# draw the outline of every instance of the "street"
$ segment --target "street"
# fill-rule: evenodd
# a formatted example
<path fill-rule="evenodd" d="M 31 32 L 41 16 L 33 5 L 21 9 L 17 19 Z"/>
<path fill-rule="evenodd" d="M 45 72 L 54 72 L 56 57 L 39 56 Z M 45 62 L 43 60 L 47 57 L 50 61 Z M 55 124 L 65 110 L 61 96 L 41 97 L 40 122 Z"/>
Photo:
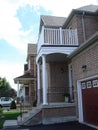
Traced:
<path fill-rule="evenodd" d="M 20 127 L 6 128 L 1 129 L 3 130 L 14 130 L 12 129 L 17 130 L 74 130 L 72 129 L 77 130 L 97 130 L 97 129 L 92 128 L 88 126 L 81 124 L 77 122 L 70 122 L 66 123 L 57 124 L 49 125 L 39 125 L 30 127 L 26 127 L 22 126 L 24 127 Z"/>

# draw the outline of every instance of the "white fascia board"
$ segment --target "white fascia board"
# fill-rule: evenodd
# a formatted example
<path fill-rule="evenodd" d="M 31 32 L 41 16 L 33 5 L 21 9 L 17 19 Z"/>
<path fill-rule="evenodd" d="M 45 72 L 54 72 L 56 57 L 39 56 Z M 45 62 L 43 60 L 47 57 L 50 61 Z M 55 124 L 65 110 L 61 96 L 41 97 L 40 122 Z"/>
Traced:
<path fill-rule="evenodd" d="M 76 49 L 78 48 L 76 47 L 41 47 L 38 53 L 36 58 L 36 62 L 38 62 L 38 60 L 43 54 L 46 55 L 56 53 L 60 53 L 69 55 L 70 54 Z"/>

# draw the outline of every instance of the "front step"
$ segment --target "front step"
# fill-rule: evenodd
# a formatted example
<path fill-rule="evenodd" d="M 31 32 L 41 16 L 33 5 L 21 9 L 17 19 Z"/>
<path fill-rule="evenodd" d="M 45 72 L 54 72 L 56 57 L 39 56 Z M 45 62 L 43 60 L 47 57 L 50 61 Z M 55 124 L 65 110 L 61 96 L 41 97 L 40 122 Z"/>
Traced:
<path fill-rule="evenodd" d="M 39 115 L 41 115 L 38 113 L 41 113 L 41 109 L 42 109 L 39 105 L 38 107 L 34 107 L 33 109 L 28 111 L 28 113 L 22 113 L 22 115 L 18 116 L 17 121 L 18 125 L 32 125 L 41 124 L 41 120 Z"/>
<path fill-rule="evenodd" d="M 21 118 L 21 116 L 18 117 L 18 125 L 25 125 L 29 126 L 41 124 L 47 124 L 62 123 L 71 121 L 75 121 L 77 120 L 76 113 L 76 104 L 74 103 L 48 103 L 50 104 L 39 106 L 38 106 L 35 108 L 34 108 L 27 113 L 24 113 Z"/>

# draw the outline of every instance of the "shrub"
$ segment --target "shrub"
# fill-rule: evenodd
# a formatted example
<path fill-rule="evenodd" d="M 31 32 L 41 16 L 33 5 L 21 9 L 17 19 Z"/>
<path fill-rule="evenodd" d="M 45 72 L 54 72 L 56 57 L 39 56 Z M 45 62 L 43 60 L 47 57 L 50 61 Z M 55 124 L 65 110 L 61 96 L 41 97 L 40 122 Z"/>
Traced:
<path fill-rule="evenodd" d="M 35 108 L 37 104 L 37 100 L 35 100 L 33 104 L 33 105 Z"/>
<path fill-rule="evenodd" d="M 0 116 L 1 114 L 2 116 L 3 110 L 0 106 Z"/>
<path fill-rule="evenodd" d="M 16 109 L 16 104 L 14 100 L 11 102 L 10 109 Z"/>

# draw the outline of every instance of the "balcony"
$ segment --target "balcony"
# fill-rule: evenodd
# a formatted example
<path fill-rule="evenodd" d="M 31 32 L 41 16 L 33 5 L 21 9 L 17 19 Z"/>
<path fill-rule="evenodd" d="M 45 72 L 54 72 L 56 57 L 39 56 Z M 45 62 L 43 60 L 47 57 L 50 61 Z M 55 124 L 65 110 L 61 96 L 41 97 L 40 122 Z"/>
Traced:
<path fill-rule="evenodd" d="M 39 36 L 38 42 L 38 46 L 37 51 L 38 53 L 41 47 L 42 46 L 44 45 L 49 46 L 58 46 L 62 47 L 64 46 L 71 47 L 78 46 L 78 40 L 77 33 L 77 29 L 60 29 L 62 28 L 57 29 L 45 28 L 43 27 L 41 32 Z"/>

